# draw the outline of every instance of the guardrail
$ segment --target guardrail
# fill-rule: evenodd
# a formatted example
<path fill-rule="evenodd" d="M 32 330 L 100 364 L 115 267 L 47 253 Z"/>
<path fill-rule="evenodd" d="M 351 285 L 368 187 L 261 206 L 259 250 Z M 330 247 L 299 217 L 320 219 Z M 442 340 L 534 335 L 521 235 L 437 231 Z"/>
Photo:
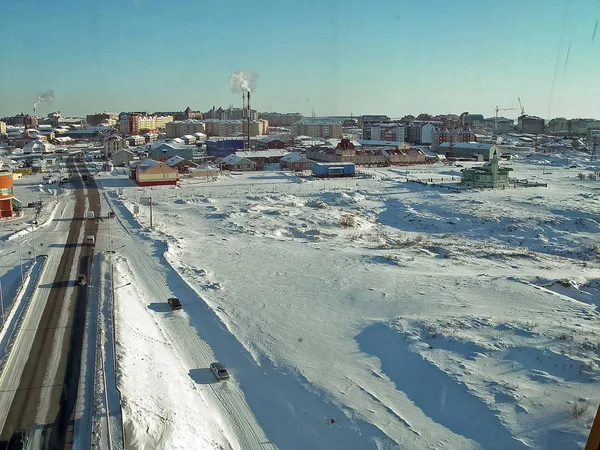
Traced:
<path fill-rule="evenodd" d="M 1 373 L 7 360 L 22 323 L 29 309 L 33 295 L 33 290 L 37 286 L 44 270 L 49 255 L 38 255 L 24 277 L 24 281 L 20 286 L 9 309 L 5 314 L 5 317 L 9 317 L 8 321 L 3 322 L 0 332 L 6 327 L 8 333 L 8 329 L 12 326 L 13 321 L 17 321 L 10 335 L 6 335 L 7 343 L 3 346 L 6 350 L 4 354 L 0 354 L 0 373 Z M 18 307 L 16 299 L 21 295 L 25 295 L 24 291 L 31 286 L 33 286 L 31 296 L 27 299 L 27 303 L 19 315 L 11 317 L 12 312 Z M 44 259 L 34 280 L 30 278 L 39 259 Z"/>

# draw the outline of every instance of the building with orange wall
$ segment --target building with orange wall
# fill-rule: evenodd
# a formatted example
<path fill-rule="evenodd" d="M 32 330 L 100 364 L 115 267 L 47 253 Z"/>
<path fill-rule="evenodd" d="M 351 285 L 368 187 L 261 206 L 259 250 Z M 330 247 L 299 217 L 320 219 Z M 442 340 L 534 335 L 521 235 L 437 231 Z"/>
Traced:
<path fill-rule="evenodd" d="M 12 172 L 0 170 L 0 217 L 13 217 L 13 177 Z"/>

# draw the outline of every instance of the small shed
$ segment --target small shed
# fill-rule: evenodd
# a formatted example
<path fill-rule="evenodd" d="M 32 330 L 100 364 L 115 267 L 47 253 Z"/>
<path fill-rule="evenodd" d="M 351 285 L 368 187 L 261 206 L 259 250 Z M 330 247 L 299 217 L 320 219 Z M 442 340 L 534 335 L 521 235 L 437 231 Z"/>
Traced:
<path fill-rule="evenodd" d="M 337 177 L 350 177 L 355 176 L 355 164 L 350 162 L 314 162 L 312 166 L 312 175 L 316 177 L 324 178 Z"/>

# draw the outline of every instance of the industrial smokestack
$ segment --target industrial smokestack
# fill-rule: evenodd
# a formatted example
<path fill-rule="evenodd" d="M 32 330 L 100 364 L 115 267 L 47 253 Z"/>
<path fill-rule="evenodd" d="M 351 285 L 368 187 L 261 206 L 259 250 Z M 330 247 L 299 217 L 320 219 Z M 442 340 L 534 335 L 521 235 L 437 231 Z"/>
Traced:
<path fill-rule="evenodd" d="M 251 114 L 250 97 L 250 91 L 247 91 L 247 123 L 248 143 L 248 150 L 249 152 L 251 148 L 250 143 L 250 118 Z"/>

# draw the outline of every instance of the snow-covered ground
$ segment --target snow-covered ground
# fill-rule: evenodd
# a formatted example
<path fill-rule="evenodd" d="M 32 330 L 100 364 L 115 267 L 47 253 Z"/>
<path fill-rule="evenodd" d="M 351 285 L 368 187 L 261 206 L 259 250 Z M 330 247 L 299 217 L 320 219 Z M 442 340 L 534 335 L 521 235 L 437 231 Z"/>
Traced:
<path fill-rule="evenodd" d="M 116 285 L 133 283 L 116 290 L 119 377 L 129 448 L 330 448 L 575 449 L 583 446 L 600 398 L 599 342 L 600 270 L 599 228 L 600 182 L 576 177 L 600 168 L 583 157 L 539 155 L 508 162 L 516 178 L 548 183 L 548 187 L 456 192 L 406 181 L 405 169 L 372 169 L 375 178 L 307 181 L 283 172 L 235 174 L 210 183 L 196 180 L 179 188 L 139 189 L 123 178 L 104 176 L 101 181 L 118 217 L 112 236 L 118 249 Z M 409 178 L 452 184 L 460 168 L 438 165 L 409 169 Z M 226 363 L 233 376 L 228 382 L 216 383 L 207 368 L 212 359 Z M 184 311 L 171 312 L 165 302 L 169 295 L 179 296 Z M 140 198 L 152 196 L 154 230 L 147 230 L 149 209 Z M 123 198 L 116 196 L 119 185 L 124 187 Z"/>

